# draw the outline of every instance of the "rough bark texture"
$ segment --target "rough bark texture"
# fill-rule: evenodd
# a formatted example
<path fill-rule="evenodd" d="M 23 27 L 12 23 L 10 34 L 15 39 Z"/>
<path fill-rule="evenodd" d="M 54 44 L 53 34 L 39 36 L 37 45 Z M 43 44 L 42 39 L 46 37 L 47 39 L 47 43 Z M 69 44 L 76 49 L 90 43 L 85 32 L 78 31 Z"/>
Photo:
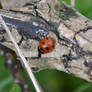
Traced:
<path fill-rule="evenodd" d="M 4 9 L 8 9 L 17 8 L 15 7 L 20 8 L 24 5 L 26 4 L 24 3 L 27 3 L 32 0 L 0 0 Z M 36 0 L 34 0 L 34 1 L 35 1 Z"/>
<path fill-rule="evenodd" d="M 84 79 L 90 82 L 92 82 L 92 21 L 88 19 L 82 15 L 74 9 L 69 6 L 63 2 L 60 2 L 56 0 L 41 0 L 38 2 L 31 2 L 24 7 L 22 8 L 10 11 L 11 10 L 5 11 L 7 10 L 0 10 L 0 16 L 1 14 L 4 18 L 8 26 L 10 27 L 12 34 L 18 43 L 21 39 L 22 36 L 24 38 L 22 42 L 19 46 L 22 51 L 24 55 L 27 59 L 29 63 L 31 68 L 35 71 L 37 71 L 42 70 L 47 68 L 51 69 L 55 69 L 66 72 L 70 74 L 72 74 L 76 76 Z M 37 57 L 38 53 L 37 46 L 38 48 L 38 44 L 41 38 L 39 37 L 43 37 L 45 36 L 43 35 L 52 37 L 56 40 L 56 44 L 55 49 L 53 52 L 47 54 L 43 54 L 41 58 L 37 59 L 32 57 Z M 0 25 L 0 43 L 5 46 L 11 49 L 17 53 L 7 34 L 4 30 L 1 24 Z M 28 23 L 29 24 L 25 25 L 25 29 L 28 30 L 30 29 L 32 31 L 26 31 L 31 33 L 30 34 L 29 36 L 28 32 L 25 36 L 25 30 L 23 29 L 23 25 L 26 23 Z M 34 25 L 36 29 L 37 28 L 35 35 L 32 36 L 31 34 L 33 34 L 33 27 Z M 41 32 L 39 35 L 39 30 L 41 30 Z M 38 36 L 39 40 L 37 38 Z M 14 22 L 11 21 L 13 20 Z M 30 26 L 31 24 L 31 28 Z"/>

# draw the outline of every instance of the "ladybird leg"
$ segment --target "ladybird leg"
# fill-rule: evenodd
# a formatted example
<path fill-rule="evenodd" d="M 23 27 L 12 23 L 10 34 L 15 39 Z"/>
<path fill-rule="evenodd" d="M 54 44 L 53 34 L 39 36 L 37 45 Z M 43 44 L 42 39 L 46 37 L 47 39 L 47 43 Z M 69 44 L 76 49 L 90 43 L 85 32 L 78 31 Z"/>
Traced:
<path fill-rule="evenodd" d="M 31 57 L 31 59 L 37 59 L 41 58 L 41 52 L 40 54 L 39 52 L 37 57 Z"/>
<path fill-rule="evenodd" d="M 19 40 L 18 44 L 17 42 L 18 46 L 21 45 L 21 44 L 24 39 L 22 35 L 20 42 Z"/>
<path fill-rule="evenodd" d="M 39 51 L 38 55 L 38 58 L 41 58 L 41 53 Z"/>
<path fill-rule="evenodd" d="M 31 57 L 31 59 L 37 59 L 41 58 L 41 52 L 38 51 L 38 56 L 36 57 Z"/>
<path fill-rule="evenodd" d="M 38 58 L 41 58 L 42 53 L 42 49 L 40 48 L 38 48 Z"/>

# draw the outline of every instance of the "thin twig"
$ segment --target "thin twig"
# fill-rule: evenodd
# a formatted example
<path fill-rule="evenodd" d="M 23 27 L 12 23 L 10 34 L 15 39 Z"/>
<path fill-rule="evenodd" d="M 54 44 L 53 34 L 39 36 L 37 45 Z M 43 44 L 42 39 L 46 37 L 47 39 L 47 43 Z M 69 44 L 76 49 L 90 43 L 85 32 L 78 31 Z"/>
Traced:
<path fill-rule="evenodd" d="M 34 86 L 36 90 L 36 92 L 42 92 L 42 91 L 37 81 L 36 80 L 36 79 L 32 71 L 27 62 L 27 61 L 19 48 L 12 35 L 9 29 L 3 19 L 1 15 L 0 17 L 0 21 L 1 19 L 2 24 L 4 27 L 9 36 L 15 47 L 20 57 L 25 68 L 29 75 L 30 79 L 31 79 Z"/>
<path fill-rule="evenodd" d="M 71 0 L 71 6 L 73 6 L 74 8 L 75 4 L 75 0 Z"/>

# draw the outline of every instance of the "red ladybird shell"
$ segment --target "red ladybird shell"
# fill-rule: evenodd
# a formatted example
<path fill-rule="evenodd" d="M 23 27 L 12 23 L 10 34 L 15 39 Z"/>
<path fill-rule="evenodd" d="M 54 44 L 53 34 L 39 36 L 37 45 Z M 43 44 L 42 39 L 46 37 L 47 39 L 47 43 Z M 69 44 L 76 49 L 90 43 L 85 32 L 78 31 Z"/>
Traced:
<path fill-rule="evenodd" d="M 38 48 L 42 50 L 41 51 L 44 55 L 44 53 L 48 53 L 53 51 L 55 47 L 55 39 L 51 37 L 47 37 L 49 38 L 43 38 L 39 43 Z"/>

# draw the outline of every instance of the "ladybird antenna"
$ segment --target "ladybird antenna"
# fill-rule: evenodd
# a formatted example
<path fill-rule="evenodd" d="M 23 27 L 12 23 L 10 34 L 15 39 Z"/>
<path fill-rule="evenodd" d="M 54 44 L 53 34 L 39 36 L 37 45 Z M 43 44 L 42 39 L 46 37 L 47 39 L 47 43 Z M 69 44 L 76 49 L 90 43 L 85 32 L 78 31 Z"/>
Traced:
<path fill-rule="evenodd" d="M 24 66 L 33 84 L 36 90 L 36 92 L 42 92 L 42 91 L 33 73 L 27 61 L 21 51 L 16 42 L 11 33 L 4 20 L 2 16 L 0 16 L 0 18 L 1 22 L 5 29 L 10 38 L 14 45 L 21 59 L 21 64 L 22 62 Z"/>

